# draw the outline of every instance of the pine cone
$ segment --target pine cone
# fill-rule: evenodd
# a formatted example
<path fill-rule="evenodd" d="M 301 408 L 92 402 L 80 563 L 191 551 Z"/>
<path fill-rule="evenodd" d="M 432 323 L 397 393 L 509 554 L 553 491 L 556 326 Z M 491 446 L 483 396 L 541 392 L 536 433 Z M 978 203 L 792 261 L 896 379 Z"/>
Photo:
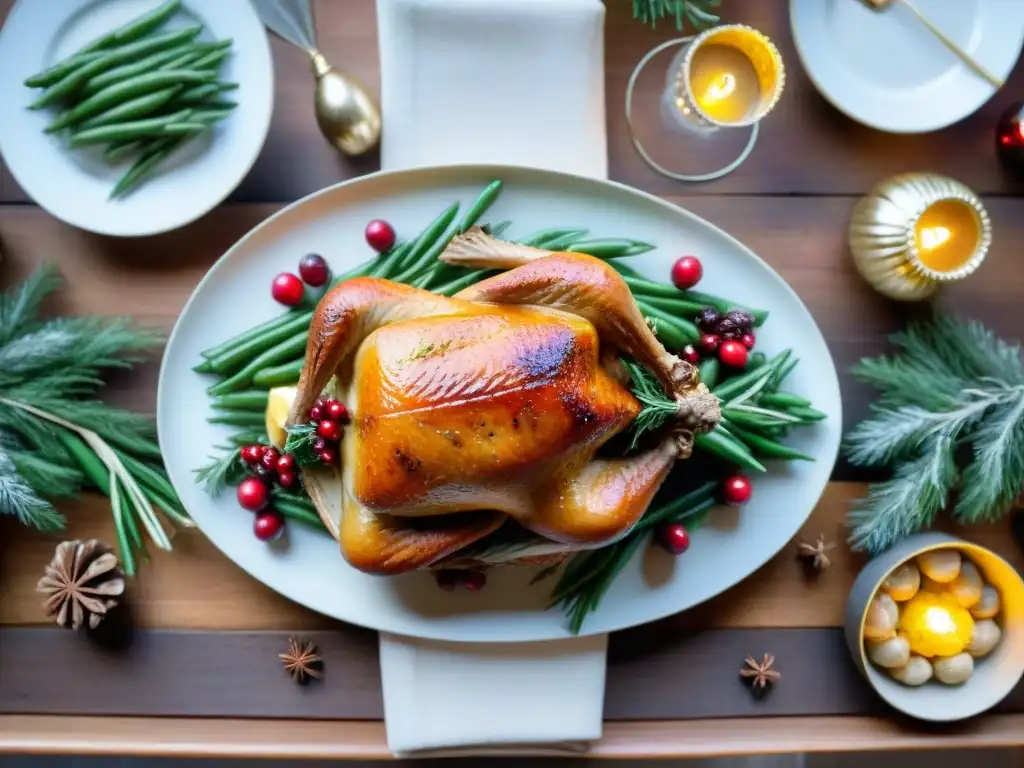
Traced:
<path fill-rule="evenodd" d="M 94 539 L 86 541 L 68 541 L 57 545 L 53 561 L 46 567 L 46 575 L 37 582 L 37 591 L 45 595 L 44 608 L 49 616 L 54 617 L 58 625 L 78 630 L 87 619 L 90 628 L 95 629 L 108 611 L 117 605 L 117 597 L 124 593 L 125 581 L 116 557 L 107 546 Z"/>

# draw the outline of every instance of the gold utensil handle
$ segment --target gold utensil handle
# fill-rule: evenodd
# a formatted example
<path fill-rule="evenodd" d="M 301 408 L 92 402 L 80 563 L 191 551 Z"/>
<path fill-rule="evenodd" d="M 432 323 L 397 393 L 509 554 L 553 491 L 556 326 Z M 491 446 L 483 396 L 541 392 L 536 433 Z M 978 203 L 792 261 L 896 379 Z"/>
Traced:
<path fill-rule="evenodd" d="M 927 18 L 914 4 L 911 0 L 899 0 L 927 27 L 932 34 L 942 42 L 945 46 L 978 74 L 998 89 L 1006 85 L 1004 81 L 989 72 L 984 68 L 972 57 Z"/>

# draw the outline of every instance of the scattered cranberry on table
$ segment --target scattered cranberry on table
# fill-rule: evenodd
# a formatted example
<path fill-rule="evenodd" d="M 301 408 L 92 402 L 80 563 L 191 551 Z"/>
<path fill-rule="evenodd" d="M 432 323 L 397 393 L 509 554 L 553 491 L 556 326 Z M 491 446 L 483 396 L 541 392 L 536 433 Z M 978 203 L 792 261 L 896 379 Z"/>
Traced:
<path fill-rule="evenodd" d="M 674 285 L 681 290 L 685 290 L 693 287 L 699 282 L 702 277 L 703 271 L 701 262 L 694 256 L 683 256 L 675 261 L 672 267 L 671 274 L 671 278 Z"/>
<path fill-rule="evenodd" d="M 720 340 L 718 336 L 713 334 L 705 334 L 701 337 L 700 344 L 701 348 L 705 353 L 710 354 L 715 353 L 719 346 Z"/>
<path fill-rule="evenodd" d="M 237 489 L 237 499 L 239 504 L 245 509 L 256 512 L 262 510 L 267 504 L 269 500 L 269 492 L 267 486 L 263 481 L 256 477 L 247 477 L 241 481 Z"/>
<path fill-rule="evenodd" d="M 742 342 L 730 340 L 721 343 L 717 352 L 722 363 L 733 368 L 741 369 L 746 366 L 748 359 L 748 349 Z"/>
<path fill-rule="evenodd" d="M 256 515 L 254 519 L 253 530 L 257 539 L 264 542 L 272 541 L 280 537 L 284 530 L 284 518 L 277 512 L 269 509 Z"/>
<path fill-rule="evenodd" d="M 690 536 L 685 526 L 680 523 L 672 523 L 661 526 L 657 531 L 656 538 L 658 542 L 665 550 L 674 555 L 679 555 L 685 552 L 690 546 Z"/>
<path fill-rule="evenodd" d="M 748 502 L 752 495 L 752 486 L 750 480 L 746 477 L 742 475 L 734 475 L 727 478 L 723 481 L 722 488 L 723 499 L 725 503 L 731 506 L 740 506 Z"/>
<path fill-rule="evenodd" d="M 369 222 L 366 227 L 365 236 L 368 244 L 376 251 L 380 253 L 386 251 L 392 247 L 395 241 L 396 237 L 394 229 L 385 221 L 377 219 Z"/>
<path fill-rule="evenodd" d="M 308 285 L 312 287 L 321 287 L 327 282 L 330 276 L 330 269 L 325 259 L 317 253 L 310 253 L 303 257 L 299 263 L 299 274 L 302 280 Z"/>
<path fill-rule="evenodd" d="M 290 307 L 298 305 L 304 299 L 305 288 L 301 279 L 297 276 L 291 273 L 281 273 L 274 278 L 272 285 L 272 295 L 275 300 L 284 305 Z"/>
<path fill-rule="evenodd" d="M 756 343 L 756 336 L 752 333 L 746 333 L 741 336 L 740 341 L 748 350 L 753 349 Z"/>
<path fill-rule="evenodd" d="M 695 365 L 700 362 L 700 354 L 693 345 L 686 345 L 683 349 L 681 355 L 682 359 L 687 362 Z"/>

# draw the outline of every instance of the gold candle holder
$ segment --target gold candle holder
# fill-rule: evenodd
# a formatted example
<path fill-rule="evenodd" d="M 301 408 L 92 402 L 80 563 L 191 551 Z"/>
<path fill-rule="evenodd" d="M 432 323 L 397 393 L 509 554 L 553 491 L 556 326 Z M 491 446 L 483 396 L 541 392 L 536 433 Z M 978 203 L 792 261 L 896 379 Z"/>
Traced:
<path fill-rule="evenodd" d="M 931 297 L 943 284 L 963 279 L 974 272 L 983 262 L 991 243 L 991 221 L 978 196 L 963 184 L 944 176 L 928 173 L 908 173 L 892 177 L 878 184 L 855 206 L 848 232 L 849 246 L 858 272 L 881 294 L 899 301 L 915 301 Z"/>
<path fill-rule="evenodd" d="M 781 56 L 775 45 L 762 33 L 745 25 L 724 25 L 709 29 L 698 35 L 678 53 L 669 72 L 668 94 L 675 112 L 686 126 L 704 130 L 741 127 L 754 125 L 764 118 L 779 101 L 785 85 L 785 70 Z"/>

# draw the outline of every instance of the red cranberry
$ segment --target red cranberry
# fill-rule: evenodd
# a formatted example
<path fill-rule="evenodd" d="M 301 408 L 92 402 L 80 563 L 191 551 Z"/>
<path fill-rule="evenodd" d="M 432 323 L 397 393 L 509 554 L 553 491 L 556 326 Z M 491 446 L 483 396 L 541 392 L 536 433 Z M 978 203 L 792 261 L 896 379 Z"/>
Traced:
<path fill-rule="evenodd" d="M 689 548 L 690 542 L 690 536 L 685 526 L 679 523 L 674 523 L 661 526 L 657 532 L 657 539 L 660 545 L 671 554 L 678 555 L 683 553 Z"/>
<path fill-rule="evenodd" d="M 683 349 L 681 355 L 682 359 L 685 361 L 695 365 L 700 362 L 700 357 L 699 353 L 693 345 L 686 345 Z"/>
<path fill-rule="evenodd" d="M 486 574 L 481 570 L 472 570 L 466 572 L 463 577 L 463 582 L 466 589 L 471 592 L 477 592 L 485 587 L 487 579 Z"/>
<path fill-rule="evenodd" d="M 284 454 L 279 457 L 276 463 L 275 467 L 278 472 L 289 472 L 294 471 L 296 465 L 294 456 L 290 454 Z"/>
<path fill-rule="evenodd" d="M 273 279 L 272 288 L 272 295 L 275 300 L 286 306 L 296 306 L 303 300 L 305 291 L 303 283 L 299 277 L 290 273 L 282 273 Z"/>
<path fill-rule="evenodd" d="M 326 446 L 325 448 L 318 452 L 319 459 L 325 464 L 331 466 L 335 465 L 337 461 L 337 454 L 335 450 Z"/>
<path fill-rule="evenodd" d="M 317 422 L 321 421 L 324 417 L 324 411 L 322 406 L 318 405 L 314 405 L 309 412 L 309 420 Z"/>
<path fill-rule="evenodd" d="M 740 342 L 731 340 L 722 343 L 719 348 L 718 353 L 720 360 L 726 365 L 735 368 L 744 368 L 748 360 L 748 348 Z"/>
<path fill-rule="evenodd" d="M 694 256 L 685 256 L 676 260 L 671 271 L 671 278 L 674 285 L 681 290 L 685 290 L 694 287 L 701 279 L 703 272 L 701 261 Z"/>
<path fill-rule="evenodd" d="M 255 516 L 253 530 L 257 539 L 264 542 L 268 542 L 277 539 L 283 533 L 285 521 L 283 517 L 278 512 L 268 509 Z"/>
<path fill-rule="evenodd" d="M 247 464 L 255 464 L 261 461 L 263 453 L 263 446 L 256 444 L 252 444 L 243 447 L 240 452 L 241 457 Z"/>
<path fill-rule="evenodd" d="M 262 465 L 269 470 L 274 470 L 280 457 L 279 451 L 272 447 L 267 447 L 264 451 L 261 460 Z"/>
<path fill-rule="evenodd" d="M 756 336 L 752 333 L 746 333 L 741 336 L 740 341 L 748 350 L 754 348 L 756 341 Z"/>
<path fill-rule="evenodd" d="M 720 340 L 718 336 L 713 334 L 704 334 L 701 338 L 700 343 L 701 349 L 708 354 L 713 354 L 718 348 Z"/>
<path fill-rule="evenodd" d="M 337 442 L 341 436 L 341 426 L 336 422 L 329 419 L 325 419 L 320 421 L 317 427 L 317 433 L 320 437 L 329 442 Z"/>
<path fill-rule="evenodd" d="M 734 475 L 727 478 L 723 481 L 722 492 L 725 503 L 734 506 L 741 506 L 749 501 L 752 495 L 752 486 L 750 480 L 746 477 L 742 475 Z"/>
<path fill-rule="evenodd" d="M 395 241 L 395 233 L 391 225 L 382 220 L 373 220 L 366 225 L 365 236 L 368 243 L 371 247 L 378 252 L 383 252 L 391 248 Z"/>
<path fill-rule="evenodd" d="M 292 471 L 279 471 L 277 474 L 277 481 L 280 486 L 286 489 L 291 488 L 296 481 L 296 474 Z"/>
<path fill-rule="evenodd" d="M 258 511 L 265 507 L 269 499 L 268 490 L 266 486 L 259 478 L 253 477 L 246 477 L 239 485 L 237 489 L 237 499 L 240 506 L 250 511 Z"/>
<path fill-rule="evenodd" d="M 326 405 L 325 416 L 330 419 L 342 424 L 349 422 L 349 414 L 345 405 L 339 401 L 335 400 L 329 400 Z"/>
<path fill-rule="evenodd" d="M 318 454 L 322 451 L 327 447 L 327 442 L 322 438 L 318 437 L 313 440 L 312 445 L 313 452 Z"/>
<path fill-rule="evenodd" d="M 319 287 L 324 285 L 329 279 L 330 271 L 326 260 L 318 254 L 310 253 L 303 257 L 299 263 L 299 275 L 305 283 L 313 287 Z"/>
<path fill-rule="evenodd" d="M 449 569 L 442 569 L 434 572 L 434 576 L 438 587 L 445 591 L 450 592 L 456 588 L 459 580 L 459 575 L 455 570 Z"/>

